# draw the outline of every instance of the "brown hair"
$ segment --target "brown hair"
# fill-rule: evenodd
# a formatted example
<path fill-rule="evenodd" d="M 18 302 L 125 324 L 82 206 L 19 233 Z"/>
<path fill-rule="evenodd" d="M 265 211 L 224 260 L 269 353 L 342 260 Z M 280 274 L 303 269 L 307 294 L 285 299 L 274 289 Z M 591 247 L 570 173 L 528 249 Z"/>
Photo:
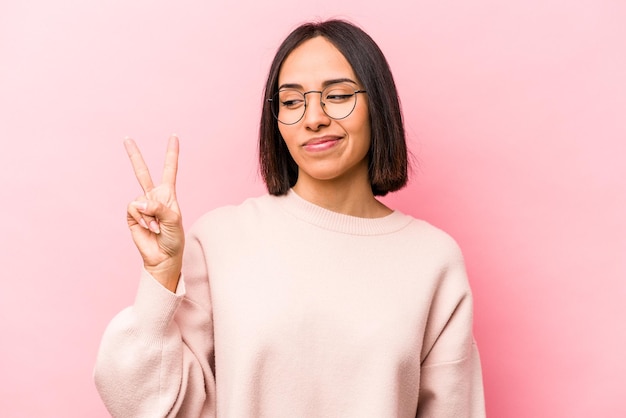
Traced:
<path fill-rule="evenodd" d="M 390 68 L 382 52 L 370 36 L 361 29 L 348 22 L 340 20 L 327 20 L 329 21 L 305 23 L 291 32 L 279 47 L 270 68 L 264 93 L 264 100 L 259 131 L 259 158 L 261 172 L 269 193 L 273 195 L 284 195 L 297 182 L 298 168 L 289 152 L 280 134 L 277 121 L 272 114 L 270 99 L 277 91 L 278 77 L 283 62 L 291 52 L 304 42 L 318 36 L 323 36 L 341 52 L 351 66 L 367 94 L 370 121 L 371 143 L 368 155 L 370 184 L 374 195 L 383 196 L 389 192 L 398 190 L 407 184 L 408 176 L 408 158 L 402 114 L 398 95 Z"/>

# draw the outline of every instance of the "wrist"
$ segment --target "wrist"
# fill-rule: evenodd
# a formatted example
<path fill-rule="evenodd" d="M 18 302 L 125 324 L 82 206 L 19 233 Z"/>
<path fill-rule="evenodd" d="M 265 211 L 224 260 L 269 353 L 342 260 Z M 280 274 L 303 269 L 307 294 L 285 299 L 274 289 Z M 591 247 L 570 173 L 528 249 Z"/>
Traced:
<path fill-rule="evenodd" d="M 182 267 L 182 263 L 174 261 L 176 262 L 169 262 L 164 265 L 160 264 L 155 266 L 144 265 L 144 269 L 156 280 L 162 285 L 173 293 L 177 292 L 176 291 L 181 274 Z"/>

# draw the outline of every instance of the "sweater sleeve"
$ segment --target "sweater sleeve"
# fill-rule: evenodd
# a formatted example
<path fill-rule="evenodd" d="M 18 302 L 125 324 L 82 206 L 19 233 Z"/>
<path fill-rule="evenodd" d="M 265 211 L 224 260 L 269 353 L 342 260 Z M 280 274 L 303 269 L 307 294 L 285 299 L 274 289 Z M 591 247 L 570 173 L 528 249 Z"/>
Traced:
<path fill-rule="evenodd" d="M 417 418 L 433 417 L 442 418 L 485 418 L 485 410 L 481 366 L 477 348 L 472 334 L 473 308 L 472 298 L 460 252 L 457 261 L 445 268 L 441 275 L 439 287 L 433 297 L 429 322 L 425 335 L 423 348 Z"/>
<path fill-rule="evenodd" d="M 96 386 L 105 405 L 114 418 L 195 417 L 212 417 L 215 413 L 215 392 L 212 314 L 206 264 L 200 242 L 191 235 L 187 240 L 184 257 L 182 276 L 175 294 L 167 290 L 144 270 L 141 276 L 138 290 L 134 305 L 122 311 L 110 322 L 103 336 L 97 358 L 94 374 Z"/>

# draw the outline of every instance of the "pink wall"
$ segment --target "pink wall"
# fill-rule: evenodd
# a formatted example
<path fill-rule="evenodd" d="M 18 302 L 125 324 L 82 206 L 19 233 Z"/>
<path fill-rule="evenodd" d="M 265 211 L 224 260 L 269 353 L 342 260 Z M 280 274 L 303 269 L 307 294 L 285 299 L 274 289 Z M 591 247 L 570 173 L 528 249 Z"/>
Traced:
<path fill-rule="evenodd" d="M 284 35 L 298 22 L 315 17 L 345 16 L 360 24 L 379 42 L 394 69 L 401 94 L 411 145 L 420 163 L 410 187 L 387 200 L 398 208 L 432 222 L 454 234 L 464 250 L 476 300 L 476 335 L 483 357 L 488 412 L 491 417 L 626 417 L 625 385 L 626 307 L 626 87 L 626 4 L 620 0 L 457 0 L 381 3 L 370 0 L 295 2 L 290 0 L 229 2 L 207 1 L 109 1 L 105 2 L 4 0 L 0 5 L 0 191 L 0 254 L 4 286 L 0 296 L 0 415 L 4 417 L 106 417 L 92 383 L 91 371 L 100 336 L 110 317 L 133 300 L 140 263 L 125 226 L 125 204 L 139 193 L 121 143 L 125 135 L 136 137 L 158 176 L 168 134 L 178 132 L 182 142 L 179 193 L 187 227 L 205 210 L 264 192 L 255 170 L 256 128 L 262 85 L 273 52 Z"/>

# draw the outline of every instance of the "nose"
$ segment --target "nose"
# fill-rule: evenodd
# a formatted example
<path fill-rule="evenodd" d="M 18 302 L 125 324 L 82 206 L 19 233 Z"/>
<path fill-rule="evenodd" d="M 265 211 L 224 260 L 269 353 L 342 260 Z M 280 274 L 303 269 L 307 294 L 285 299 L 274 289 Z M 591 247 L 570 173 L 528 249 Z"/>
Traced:
<path fill-rule="evenodd" d="M 305 93 L 306 106 L 305 110 L 304 121 L 305 127 L 313 130 L 317 130 L 324 126 L 327 126 L 330 122 L 330 117 L 325 113 L 321 99 L 321 92 L 317 91 L 312 91 Z M 312 93 L 316 93 L 316 95 L 307 96 Z"/>

